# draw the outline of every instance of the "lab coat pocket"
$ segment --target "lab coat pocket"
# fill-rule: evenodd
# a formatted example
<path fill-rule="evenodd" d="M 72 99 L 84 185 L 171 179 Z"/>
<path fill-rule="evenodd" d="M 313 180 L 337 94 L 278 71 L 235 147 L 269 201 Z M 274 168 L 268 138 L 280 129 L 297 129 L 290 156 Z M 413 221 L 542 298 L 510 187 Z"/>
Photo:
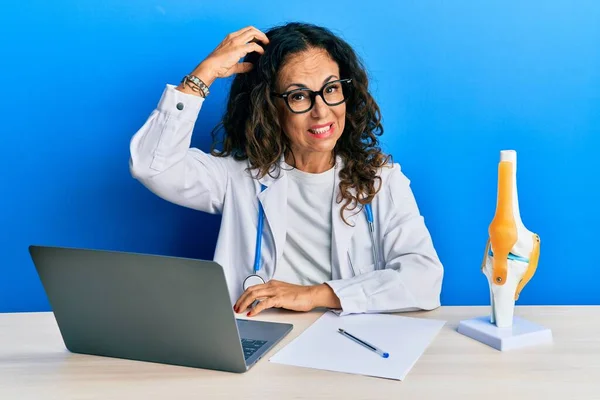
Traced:
<path fill-rule="evenodd" d="M 363 260 L 359 257 L 354 256 L 348 251 L 348 261 L 353 272 L 354 272 L 355 276 L 367 273 L 375 270 L 375 265 L 371 259 Z"/>

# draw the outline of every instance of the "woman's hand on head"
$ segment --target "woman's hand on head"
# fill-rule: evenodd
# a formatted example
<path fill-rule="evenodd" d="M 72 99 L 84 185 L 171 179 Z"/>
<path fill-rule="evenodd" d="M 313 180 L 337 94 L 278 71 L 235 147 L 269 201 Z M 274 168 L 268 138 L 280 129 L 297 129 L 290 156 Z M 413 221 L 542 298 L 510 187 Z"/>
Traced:
<path fill-rule="evenodd" d="M 295 311 L 309 311 L 317 307 L 321 307 L 340 308 L 339 300 L 332 290 L 328 285 L 324 284 L 312 286 L 304 286 L 292 284 L 275 280 L 272 280 L 267 283 L 253 286 L 247 289 L 240 297 L 234 306 L 234 311 L 238 313 L 244 312 L 253 304 L 256 299 L 261 301 L 249 311 L 248 316 L 254 316 L 266 309 L 271 308 L 282 308 Z"/>
<path fill-rule="evenodd" d="M 264 48 L 256 42 L 260 42 L 264 45 L 268 44 L 269 40 L 265 34 L 256 28 L 250 26 L 228 34 L 222 42 L 211 52 L 207 58 L 198 65 L 192 74 L 198 76 L 208 87 L 215 79 L 227 77 L 237 73 L 245 73 L 250 71 L 253 67 L 252 63 L 244 62 L 239 62 L 241 58 L 245 57 L 249 52 L 256 52 L 260 54 L 264 54 Z"/>

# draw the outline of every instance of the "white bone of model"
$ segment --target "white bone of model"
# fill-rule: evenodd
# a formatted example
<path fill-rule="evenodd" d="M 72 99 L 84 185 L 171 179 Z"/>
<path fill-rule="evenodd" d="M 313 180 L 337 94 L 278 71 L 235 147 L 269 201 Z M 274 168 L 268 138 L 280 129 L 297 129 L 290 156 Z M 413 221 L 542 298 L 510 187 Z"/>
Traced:
<path fill-rule="evenodd" d="M 488 280 L 490 290 L 491 310 L 490 322 L 498 327 L 512 327 L 513 319 L 515 302 L 524 286 L 529 282 L 536 270 L 539 257 L 539 236 L 526 228 L 522 222 L 519 210 L 516 175 L 517 165 L 516 151 L 503 149 L 500 153 L 500 161 L 498 165 L 498 185 L 496 213 L 489 227 L 489 236 L 482 265 L 482 271 Z M 508 258 L 509 250 L 513 259 Z M 489 256 L 490 248 L 493 255 Z"/>

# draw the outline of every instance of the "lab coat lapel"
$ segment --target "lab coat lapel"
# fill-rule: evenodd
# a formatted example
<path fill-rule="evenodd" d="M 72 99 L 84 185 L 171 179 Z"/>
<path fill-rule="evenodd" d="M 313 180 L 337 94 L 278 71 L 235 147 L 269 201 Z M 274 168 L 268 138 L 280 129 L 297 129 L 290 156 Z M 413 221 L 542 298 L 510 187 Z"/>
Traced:
<path fill-rule="evenodd" d="M 288 185 L 287 178 L 285 171 L 281 170 L 278 177 L 276 172 L 274 178 L 267 174 L 263 178 L 259 179 L 260 183 L 268 187 L 257 196 L 263 208 L 265 216 L 265 221 L 269 228 L 274 241 L 276 257 L 274 257 L 276 265 L 270 266 L 269 277 L 273 275 L 278 262 L 282 257 L 285 243 L 287 224 L 287 189 Z"/>
<path fill-rule="evenodd" d="M 272 177 L 267 174 L 258 181 L 268 187 L 257 196 L 263 207 L 266 222 L 274 239 L 276 258 L 275 264 L 270 272 L 269 277 L 273 274 L 277 265 L 283 254 L 287 228 L 287 197 L 288 179 L 285 171 L 281 170 L 279 176 Z M 332 279 L 345 279 L 354 276 L 348 260 L 347 253 L 353 233 L 357 215 L 356 210 L 345 212 L 345 216 L 350 225 L 346 224 L 341 218 L 340 214 L 343 204 L 336 201 L 340 193 L 339 185 L 340 181 L 339 173 L 343 166 L 342 158 L 337 155 L 334 179 L 334 195 L 332 199 L 332 240 L 331 244 L 332 254 L 331 260 L 332 264 Z M 355 189 L 350 189 L 354 195 Z"/>
<path fill-rule="evenodd" d="M 336 159 L 336 167 L 334 182 L 334 195 L 332 201 L 332 279 L 344 279 L 352 277 L 354 275 L 349 263 L 347 254 L 351 239 L 354 232 L 354 227 L 357 215 L 355 210 L 345 212 L 344 215 L 350 225 L 346 224 L 341 217 L 340 212 L 345 201 L 338 203 L 337 200 L 341 194 L 339 186 L 340 180 L 339 173 L 343 166 L 343 162 L 339 155 Z M 351 192 L 354 194 L 355 190 L 351 188 Z"/>

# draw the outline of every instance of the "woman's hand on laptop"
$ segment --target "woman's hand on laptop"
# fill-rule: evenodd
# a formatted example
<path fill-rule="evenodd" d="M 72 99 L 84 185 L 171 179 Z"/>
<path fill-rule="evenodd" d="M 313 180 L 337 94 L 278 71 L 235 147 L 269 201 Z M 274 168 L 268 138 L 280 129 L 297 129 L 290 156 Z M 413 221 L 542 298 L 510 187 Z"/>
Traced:
<path fill-rule="evenodd" d="M 254 316 L 266 309 L 271 308 L 282 308 L 297 311 L 309 311 L 317 307 L 341 308 L 339 299 L 335 294 L 329 285 L 325 284 L 310 286 L 297 285 L 275 280 L 272 280 L 267 283 L 253 286 L 247 289 L 240 297 L 234 306 L 234 312 L 239 313 L 244 312 L 253 304 L 255 300 L 259 300 L 258 304 L 248 312 L 247 316 Z"/>

